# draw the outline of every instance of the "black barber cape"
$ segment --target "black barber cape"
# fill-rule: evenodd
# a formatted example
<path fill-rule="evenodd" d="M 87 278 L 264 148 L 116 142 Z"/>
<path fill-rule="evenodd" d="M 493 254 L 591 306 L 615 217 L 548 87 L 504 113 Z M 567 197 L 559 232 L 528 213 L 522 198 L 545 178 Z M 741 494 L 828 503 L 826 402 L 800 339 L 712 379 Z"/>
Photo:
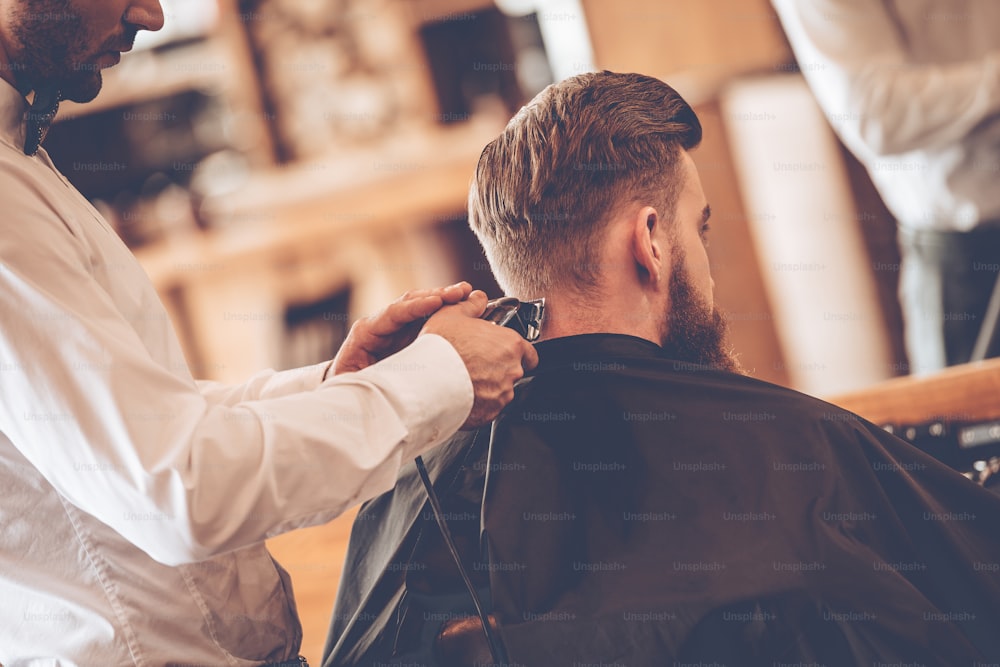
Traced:
<path fill-rule="evenodd" d="M 491 429 L 462 434 L 424 458 L 469 573 L 496 618 L 512 664 L 531 666 L 825 665 L 831 667 L 886 664 L 968 666 L 1000 662 L 1000 499 L 885 431 L 833 405 L 772 384 L 670 360 L 668 351 L 636 337 L 600 334 L 556 339 L 538 344 L 539 367 Z M 365 505 L 356 518 L 325 654 L 327 666 L 439 665 L 433 642 L 445 621 L 475 613 L 435 523 L 414 466 L 403 471 L 396 488 Z"/>

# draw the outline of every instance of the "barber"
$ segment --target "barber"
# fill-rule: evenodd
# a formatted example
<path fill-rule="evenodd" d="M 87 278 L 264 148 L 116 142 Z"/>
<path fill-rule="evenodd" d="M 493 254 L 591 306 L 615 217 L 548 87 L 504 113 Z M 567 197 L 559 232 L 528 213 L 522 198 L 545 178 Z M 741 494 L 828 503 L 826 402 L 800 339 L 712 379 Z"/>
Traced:
<path fill-rule="evenodd" d="M 0 665 L 263 665 L 295 659 L 302 639 L 288 576 L 268 555 L 263 540 L 293 529 L 327 522 L 351 506 L 391 488 L 403 464 L 464 428 L 487 424 L 513 396 L 513 383 L 538 362 L 532 347 L 513 332 L 480 320 L 487 298 L 466 284 L 408 293 L 376 315 L 357 322 L 333 362 L 285 372 L 265 371 L 238 387 L 193 380 L 159 297 L 132 255 L 103 219 L 56 169 L 40 144 L 60 99 L 88 102 L 101 90 L 101 69 L 115 64 L 140 30 L 159 30 L 165 18 L 157 0 L 0 0 L 0 419 Z"/>

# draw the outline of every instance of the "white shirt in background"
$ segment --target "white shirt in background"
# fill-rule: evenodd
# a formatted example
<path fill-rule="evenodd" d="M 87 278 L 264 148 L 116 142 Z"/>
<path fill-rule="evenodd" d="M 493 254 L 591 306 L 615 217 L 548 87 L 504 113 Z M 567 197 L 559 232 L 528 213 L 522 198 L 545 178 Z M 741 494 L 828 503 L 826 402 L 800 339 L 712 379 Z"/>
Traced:
<path fill-rule="evenodd" d="M 889 209 L 901 224 L 909 228 L 966 231 L 983 222 L 1000 222 L 1000 17 L 1000 2 L 995 0 L 772 0 L 802 71 L 835 131 L 865 166 Z"/>

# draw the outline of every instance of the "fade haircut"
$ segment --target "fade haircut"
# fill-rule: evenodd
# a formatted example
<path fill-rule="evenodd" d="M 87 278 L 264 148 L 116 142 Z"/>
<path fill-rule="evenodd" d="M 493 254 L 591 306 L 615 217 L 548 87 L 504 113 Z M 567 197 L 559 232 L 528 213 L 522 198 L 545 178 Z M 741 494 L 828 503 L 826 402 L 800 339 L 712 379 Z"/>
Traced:
<path fill-rule="evenodd" d="M 615 206 L 635 201 L 652 202 L 666 223 L 671 223 L 681 186 L 680 151 L 693 149 L 701 141 L 701 124 L 689 104 L 669 85 L 649 76 L 604 71 L 578 75 L 546 88 L 512 118 L 501 135 L 486 146 L 479 159 L 469 196 L 469 222 L 485 251 L 498 282 L 508 295 L 533 299 L 558 286 L 586 292 L 595 286 L 600 275 L 599 252 L 607 222 Z"/>

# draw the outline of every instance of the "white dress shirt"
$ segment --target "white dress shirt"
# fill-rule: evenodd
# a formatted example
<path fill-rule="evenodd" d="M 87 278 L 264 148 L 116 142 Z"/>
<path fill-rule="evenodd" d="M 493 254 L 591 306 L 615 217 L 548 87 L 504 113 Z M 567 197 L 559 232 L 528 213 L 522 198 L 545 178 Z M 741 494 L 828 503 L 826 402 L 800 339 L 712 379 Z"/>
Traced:
<path fill-rule="evenodd" d="M 296 656 L 301 636 L 288 578 L 269 555 L 261 540 L 293 529 L 327 522 L 349 507 L 393 487 L 400 465 L 450 436 L 465 420 L 473 403 L 472 383 L 457 352 L 441 337 L 425 334 L 407 349 L 360 372 L 322 380 L 323 366 L 259 374 L 240 387 L 193 381 L 158 295 L 129 250 L 83 197 L 56 171 L 44 150 L 29 158 L 22 153 L 24 98 L 0 80 L 0 488 L 0 662 L 6 667 L 53 665 L 105 666 L 220 665 L 247 666 Z"/>
<path fill-rule="evenodd" d="M 888 208 L 902 225 L 912 228 L 966 231 L 983 222 L 1000 222 L 1000 2 L 993 0 L 772 0 L 804 75 L 836 132 L 866 167 Z"/>

